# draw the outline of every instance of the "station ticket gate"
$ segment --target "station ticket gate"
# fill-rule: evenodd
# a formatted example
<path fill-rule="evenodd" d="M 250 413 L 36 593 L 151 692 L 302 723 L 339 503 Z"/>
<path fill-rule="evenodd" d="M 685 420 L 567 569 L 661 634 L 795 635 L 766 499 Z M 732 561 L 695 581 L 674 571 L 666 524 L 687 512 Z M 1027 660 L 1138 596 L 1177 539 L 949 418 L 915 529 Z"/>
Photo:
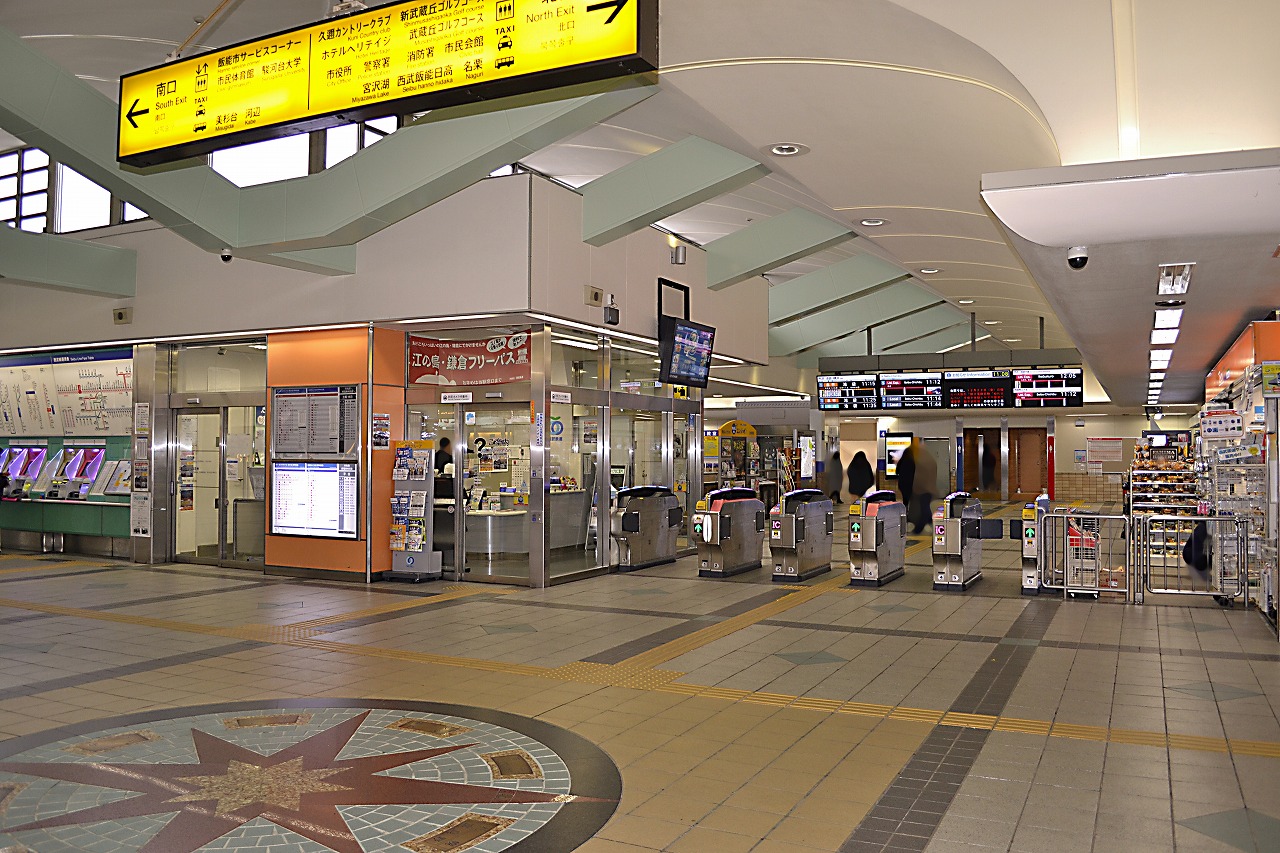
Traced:
<path fill-rule="evenodd" d="M 769 519 L 769 542 L 773 565 L 773 582 L 800 582 L 830 571 L 834 522 L 833 502 L 817 489 L 804 489 L 785 493 Z"/>
<path fill-rule="evenodd" d="M 877 491 L 867 496 L 850 508 L 849 546 L 851 586 L 878 587 L 897 579 L 905 574 L 906 507 L 898 501 L 892 491 Z"/>
<path fill-rule="evenodd" d="M 1041 590 L 1039 565 L 1042 552 L 1041 533 L 1043 528 L 1042 520 L 1050 511 L 1050 499 L 1046 493 L 1042 493 L 1035 501 L 1024 505 L 1020 518 L 1009 520 L 1009 539 L 1020 542 L 1022 565 L 1021 594 L 1030 596 L 1038 595 Z"/>
<path fill-rule="evenodd" d="M 998 539 L 1004 536 L 1003 524 L 997 519 L 983 519 L 981 503 L 966 492 L 956 492 L 947 496 L 932 520 L 933 528 L 932 548 L 934 567 L 933 590 L 938 591 L 964 591 L 982 578 L 981 559 L 983 538 Z"/>
<path fill-rule="evenodd" d="M 758 498 L 754 490 L 745 488 L 725 488 L 711 491 L 704 500 L 708 510 L 696 512 L 691 519 L 691 528 L 698 552 L 700 577 L 721 578 L 741 573 L 762 566 L 766 524 L 765 504 Z"/>
<path fill-rule="evenodd" d="M 680 500 L 670 489 L 662 486 L 647 485 L 622 489 L 618 493 L 616 508 L 611 513 L 611 533 L 618 545 L 618 569 L 623 572 L 674 562 L 677 554 L 677 538 L 684 516 Z"/>

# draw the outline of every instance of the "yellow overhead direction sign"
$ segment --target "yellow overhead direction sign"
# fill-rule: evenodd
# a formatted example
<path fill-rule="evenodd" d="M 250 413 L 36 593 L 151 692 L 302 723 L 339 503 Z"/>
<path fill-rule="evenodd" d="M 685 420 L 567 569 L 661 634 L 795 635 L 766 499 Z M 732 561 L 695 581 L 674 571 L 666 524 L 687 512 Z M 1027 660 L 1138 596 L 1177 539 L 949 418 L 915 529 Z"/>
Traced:
<path fill-rule="evenodd" d="M 150 165 L 202 154 L 219 148 L 391 113 L 407 113 L 654 70 L 657 66 L 657 0 L 408 0 L 276 34 L 125 76 L 121 80 L 117 159 L 133 165 Z"/>

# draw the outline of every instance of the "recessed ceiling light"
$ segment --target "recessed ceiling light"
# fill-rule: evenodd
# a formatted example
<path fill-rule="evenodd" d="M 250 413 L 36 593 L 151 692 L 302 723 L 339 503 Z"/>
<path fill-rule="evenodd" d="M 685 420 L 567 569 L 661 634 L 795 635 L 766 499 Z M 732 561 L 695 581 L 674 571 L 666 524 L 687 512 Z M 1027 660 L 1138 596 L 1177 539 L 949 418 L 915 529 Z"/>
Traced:
<path fill-rule="evenodd" d="M 964 305 L 971 305 L 975 303 L 975 299 L 960 299 L 957 304 Z"/>
<path fill-rule="evenodd" d="M 889 221 L 881 218 L 865 218 L 867 219 L 862 219 L 860 224 L 865 227 L 881 227 L 889 224 Z"/>
<path fill-rule="evenodd" d="M 1155 380 L 1164 380 L 1167 374 L 1164 372 L 1152 372 L 1150 375 L 1150 379 Z"/>
<path fill-rule="evenodd" d="M 1186 306 L 1186 301 L 1174 299 L 1175 300 L 1160 300 L 1155 303 L 1156 307 L 1161 308 L 1176 308 Z"/>
<path fill-rule="evenodd" d="M 984 322 L 985 325 L 998 325 L 1003 321 L 995 320 L 989 320 Z"/>
<path fill-rule="evenodd" d="M 1016 338 L 1009 338 L 1004 341 L 1007 343 L 1018 343 L 1022 341 L 1022 339 Z"/>
<path fill-rule="evenodd" d="M 1176 328 L 1168 328 L 1164 329 L 1154 329 L 1151 333 L 1150 343 L 1154 345 L 1171 345 L 1176 343 L 1179 335 L 1180 330 Z"/>
<path fill-rule="evenodd" d="M 1160 309 L 1155 312 L 1154 329 L 1177 329 L 1181 322 L 1184 311 L 1180 308 L 1172 309 Z"/>
<path fill-rule="evenodd" d="M 931 267 L 926 267 L 919 270 L 921 274 L 928 275 L 932 275 L 940 273 L 942 269 Z"/>
<path fill-rule="evenodd" d="M 712 396 L 716 398 L 722 398 L 723 396 L 723 394 L 713 394 Z"/>
<path fill-rule="evenodd" d="M 790 157 L 802 155 L 807 153 L 811 150 L 809 147 L 799 143 L 779 143 L 773 145 L 768 148 L 769 153 L 775 156 L 782 157 Z"/>

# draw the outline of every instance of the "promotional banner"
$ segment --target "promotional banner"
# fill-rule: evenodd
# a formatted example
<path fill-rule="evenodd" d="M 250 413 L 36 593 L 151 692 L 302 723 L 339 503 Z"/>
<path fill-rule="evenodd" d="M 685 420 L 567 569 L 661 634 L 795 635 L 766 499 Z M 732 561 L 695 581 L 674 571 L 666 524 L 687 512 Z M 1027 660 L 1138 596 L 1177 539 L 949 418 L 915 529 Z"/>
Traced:
<path fill-rule="evenodd" d="M 429 384 L 449 386 L 481 386 L 530 381 L 530 335 L 526 332 L 477 340 L 442 340 L 412 336 L 409 340 L 409 383 L 414 384 Z"/>

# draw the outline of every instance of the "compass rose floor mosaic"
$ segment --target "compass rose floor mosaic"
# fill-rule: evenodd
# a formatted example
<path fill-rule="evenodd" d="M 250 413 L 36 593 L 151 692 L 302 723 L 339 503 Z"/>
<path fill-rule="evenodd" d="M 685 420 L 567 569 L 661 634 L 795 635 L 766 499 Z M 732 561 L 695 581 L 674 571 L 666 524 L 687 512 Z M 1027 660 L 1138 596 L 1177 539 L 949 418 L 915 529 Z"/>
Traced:
<path fill-rule="evenodd" d="M 207 566 L 143 566 L 68 556 L 0 553 L 0 853 L 327 853 L 1044 853 L 1274 853 L 1280 850 L 1280 642 L 1257 612 L 1206 600 L 1142 606 L 1019 596 L 1016 543 L 984 550 L 984 580 L 964 595 L 929 591 L 928 541 L 911 540 L 906 578 L 880 589 L 854 589 L 840 571 L 797 585 L 774 585 L 764 570 L 723 581 L 700 579 L 691 561 L 540 590 L 462 583 L 360 585 L 277 577 Z"/>
<path fill-rule="evenodd" d="M 350 853 L 403 850 L 428 853 L 570 850 L 594 834 L 615 810 L 621 789 L 617 770 L 603 751 L 556 726 L 490 710 L 402 702 L 284 703 L 212 706 L 99 721 L 101 728 L 82 725 L 50 733 L 39 746 L 14 743 L 0 763 L 0 792 L 5 798 L 4 838 L 42 853 L 142 850 L 146 853 L 191 853 L 198 850 L 281 850 Z"/>

